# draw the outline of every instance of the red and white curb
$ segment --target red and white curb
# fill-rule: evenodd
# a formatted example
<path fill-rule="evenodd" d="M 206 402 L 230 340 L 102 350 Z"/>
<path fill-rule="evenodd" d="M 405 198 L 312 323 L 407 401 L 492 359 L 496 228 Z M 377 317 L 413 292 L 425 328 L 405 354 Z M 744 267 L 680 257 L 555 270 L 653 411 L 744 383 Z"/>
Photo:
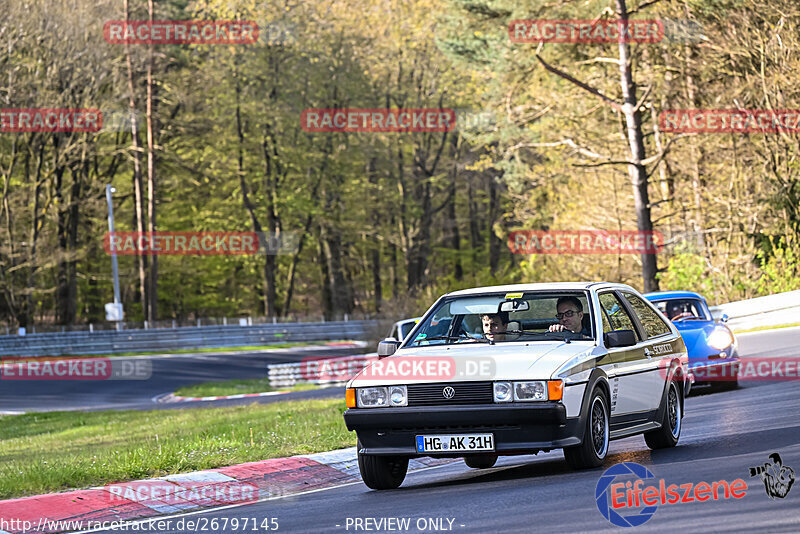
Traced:
<path fill-rule="evenodd" d="M 65 532 L 64 522 L 69 521 L 76 527 L 68 530 L 89 529 L 94 522 L 120 522 L 207 508 L 245 503 L 332 487 L 360 480 L 355 446 L 347 449 L 253 462 L 226 467 L 151 479 L 110 484 L 102 487 L 0 501 L 0 516 L 3 520 L 0 534 L 43 533 Z M 420 458 L 409 461 L 409 471 L 450 463 L 457 460 L 444 458 Z"/>

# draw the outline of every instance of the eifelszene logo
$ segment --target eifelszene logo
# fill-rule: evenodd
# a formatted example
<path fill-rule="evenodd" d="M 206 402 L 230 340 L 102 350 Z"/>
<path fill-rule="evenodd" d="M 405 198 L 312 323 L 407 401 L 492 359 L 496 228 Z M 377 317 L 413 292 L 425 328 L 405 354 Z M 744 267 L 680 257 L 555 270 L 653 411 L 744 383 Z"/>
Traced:
<path fill-rule="evenodd" d="M 750 468 L 750 477 L 760 476 L 764 484 L 766 493 L 771 499 L 778 498 L 784 499 L 789 492 L 795 479 L 795 474 L 791 467 L 783 465 L 780 454 L 776 452 L 769 455 L 770 461 L 760 466 Z"/>
<path fill-rule="evenodd" d="M 709 483 L 704 481 L 695 483 L 669 484 L 662 478 L 656 478 L 654 474 L 642 465 L 630 462 L 624 462 L 611 467 L 599 479 L 596 488 L 596 502 L 599 510 L 603 516 L 616 526 L 629 527 L 642 525 L 654 515 L 659 505 L 738 499 L 745 497 L 748 487 L 746 482 L 740 478 L 730 481 L 720 480 Z M 632 512 L 624 516 L 622 512 Z"/>

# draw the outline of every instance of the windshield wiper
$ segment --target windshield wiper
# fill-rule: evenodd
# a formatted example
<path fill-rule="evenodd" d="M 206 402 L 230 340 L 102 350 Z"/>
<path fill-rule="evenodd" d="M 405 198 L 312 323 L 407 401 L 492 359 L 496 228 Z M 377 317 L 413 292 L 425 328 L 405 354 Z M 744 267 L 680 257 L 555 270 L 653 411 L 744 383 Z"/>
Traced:
<path fill-rule="evenodd" d="M 478 342 L 483 342 L 492 343 L 490 340 L 482 338 L 476 338 L 462 334 L 458 336 L 452 336 L 440 335 L 434 336 L 415 339 L 413 343 L 417 343 L 422 341 L 435 340 L 461 340 L 466 339 Z"/>

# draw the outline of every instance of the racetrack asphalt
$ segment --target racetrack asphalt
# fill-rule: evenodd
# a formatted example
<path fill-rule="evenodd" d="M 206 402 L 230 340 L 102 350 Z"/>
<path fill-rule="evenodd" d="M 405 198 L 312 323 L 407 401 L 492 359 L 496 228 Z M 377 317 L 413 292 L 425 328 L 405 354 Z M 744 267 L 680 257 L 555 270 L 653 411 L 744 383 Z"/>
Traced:
<path fill-rule="evenodd" d="M 345 356 L 364 353 L 370 348 L 352 348 L 333 346 L 310 346 L 285 349 L 269 349 L 254 351 L 120 357 L 110 358 L 115 362 L 144 362 L 152 366 L 151 376 L 145 380 L 0 380 L 0 415 L 25 412 L 125 410 L 176 409 L 275 402 L 281 400 L 318 398 L 344 395 L 341 387 L 296 392 L 268 397 L 168 403 L 157 401 L 182 386 L 198 383 L 236 379 L 254 379 L 267 377 L 267 364 L 295 362 L 310 358 Z"/>
<path fill-rule="evenodd" d="M 250 525 L 274 525 L 270 520 L 275 518 L 279 532 L 301 533 L 398 532 L 557 532 L 747 532 L 800 532 L 800 488 L 796 483 L 785 499 L 768 497 L 760 477 L 750 477 L 750 468 L 764 464 L 772 453 L 779 452 L 785 465 L 800 473 L 800 384 L 796 381 L 775 382 L 744 382 L 738 390 L 723 392 L 702 392 L 687 398 L 680 442 L 675 448 L 651 452 L 640 435 L 612 442 L 607 460 L 602 468 L 583 471 L 570 471 L 560 450 L 536 456 L 502 457 L 495 468 L 475 471 L 458 462 L 409 474 L 399 490 L 375 492 L 358 483 L 246 505 L 170 516 L 170 524 L 159 524 L 158 532 L 175 533 L 199 532 L 202 526 L 216 525 L 213 532 L 240 533 L 243 519 Z M 744 498 L 659 505 L 652 517 L 641 526 L 626 529 L 612 525 L 599 511 L 594 494 L 603 471 L 620 462 L 640 463 L 668 485 L 743 479 L 748 486 Z M 751 333 L 739 336 L 741 357 L 765 356 L 786 357 L 799 355 L 800 328 Z M 398 528 L 398 523 L 374 523 L 391 518 L 409 519 L 408 528 Z M 155 532 L 146 522 L 136 525 L 138 532 Z M 237 517 L 239 528 L 232 528 L 232 519 Z M 247 532 L 267 532 L 262 527 Z M 188 519 L 196 521 L 188 529 Z"/>

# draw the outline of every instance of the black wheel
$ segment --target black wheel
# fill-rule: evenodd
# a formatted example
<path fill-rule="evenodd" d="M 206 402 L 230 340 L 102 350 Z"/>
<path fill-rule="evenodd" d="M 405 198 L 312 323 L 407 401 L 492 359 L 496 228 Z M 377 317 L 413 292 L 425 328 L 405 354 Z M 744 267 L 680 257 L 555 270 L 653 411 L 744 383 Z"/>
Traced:
<path fill-rule="evenodd" d="M 392 456 L 383 456 L 369 455 L 358 453 L 358 465 L 363 481 L 369 488 L 377 490 L 392 489 L 398 488 L 402 483 L 407 473 L 408 465 L 408 458 L 404 458 Z"/>
<path fill-rule="evenodd" d="M 494 454 L 482 454 L 480 455 L 476 455 L 464 457 L 464 461 L 467 466 L 471 468 L 478 469 L 485 469 L 490 468 L 494 466 L 498 458 L 498 456 Z"/>
<path fill-rule="evenodd" d="M 644 433 L 644 437 L 647 444 L 651 449 L 657 449 L 673 447 L 677 444 L 680 436 L 682 416 L 681 408 L 679 387 L 675 381 L 671 379 L 667 396 L 662 425 L 659 429 Z"/>
<path fill-rule="evenodd" d="M 564 448 L 564 456 L 569 465 L 576 469 L 594 468 L 602 465 L 609 449 L 609 410 L 606 396 L 600 388 L 595 387 L 590 398 L 589 410 L 587 416 L 587 425 L 583 441 L 580 445 Z"/>

